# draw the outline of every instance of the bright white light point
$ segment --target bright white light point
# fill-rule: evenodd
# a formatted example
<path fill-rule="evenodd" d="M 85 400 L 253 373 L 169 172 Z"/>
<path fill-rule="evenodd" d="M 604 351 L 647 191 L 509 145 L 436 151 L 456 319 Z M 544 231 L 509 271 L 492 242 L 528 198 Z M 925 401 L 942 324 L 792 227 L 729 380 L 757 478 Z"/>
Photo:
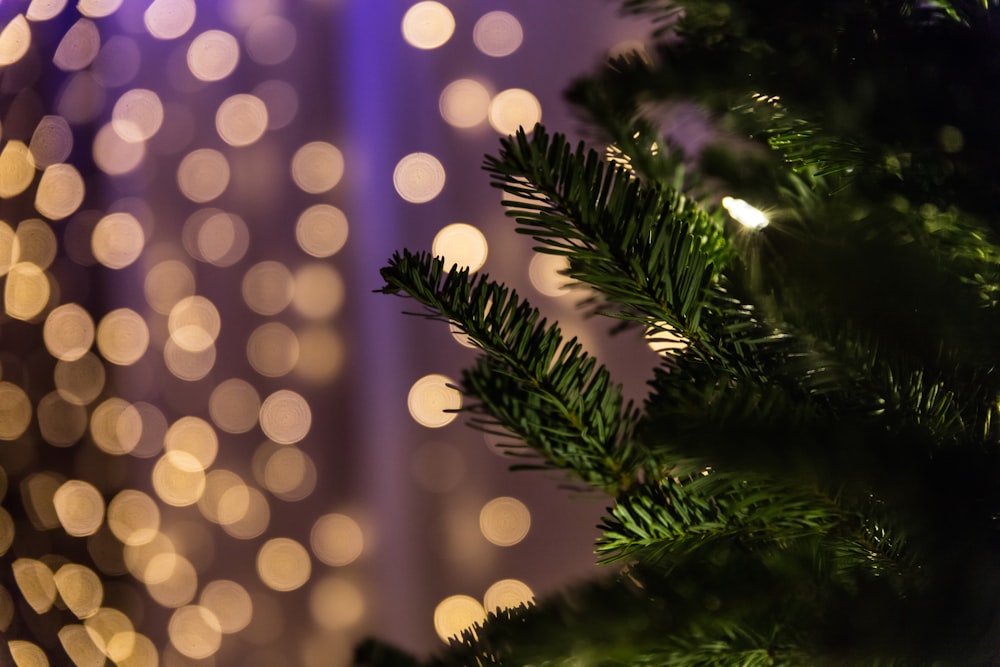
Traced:
<path fill-rule="evenodd" d="M 446 176 L 443 166 L 438 159 L 428 153 L 416 152 L 406 156 L 397 163 L 393 175 L 394 186 L 398 194 L 405 200 L 412 203 L 425 203 L 432 200 L 439 195 L 444 186 Z"/>
<path fill-rule="evenodd" d="M 487 241 L 483 233 L 477 228 L 471 225 L 463 223 L 454 223 L 442 228 L 435 237 L 432 244 L 432 251 L 435 256 L 443 257 L 445 269 L 450 270 L 456 263 L 460 269 L 467 267 L 471 271 L 476 271 L 482 267 L 487 257 L 488 249 Z"/>
<path fill-rule="evenodd" d="M 455 20 L 450 10 L 441 3 L 430 0 L 413 4 L 404 16 L 402 23 L 402 32 L 405 40 L 412 46 L 422 49 L 434 49 L 440 47 L 448 41 L 454 32 L 455 28 Z"/>
<path fill-rule="evenodd" d="M 408 395 L 408 409 L 413 419 L 422 425 L 431 428 L 439 428 L 451 423 L 457 416 L 456 411 L 461 408 L 462 400 L 461 393 L 452 387 L 453 381 L 444 375 L 432 374 L 423 377 L 413 384 Z"/>
<path fill-rule="evenodd" d="M 769 222 L 768 218 L 763 212 L 741 199 L 731 197 L 727 196 L 722 199 L 722 205 L 728 212 L 732 218 L 746 227 L 752 229 L 760 229 L 766 226 Z"/>

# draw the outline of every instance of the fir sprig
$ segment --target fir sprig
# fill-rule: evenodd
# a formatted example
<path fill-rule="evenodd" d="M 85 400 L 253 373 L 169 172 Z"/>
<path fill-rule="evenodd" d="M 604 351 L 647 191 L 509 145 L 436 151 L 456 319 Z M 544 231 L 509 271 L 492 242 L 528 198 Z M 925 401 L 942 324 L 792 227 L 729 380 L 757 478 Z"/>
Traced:
<path fill-rule="evenodd" d="M 546 465 L 574 471 L 583 481 L 614 493 L 631 485 L 637 463 L 631 435 L 640 416 L 637 408 L 623 399 L 621 386 L 612 382 L 606 368 L 595 361 L 575 339 L 565 341 L 558 326 L 548 324 L 538 311 L 514 291 L 484 275 L 471 278 L 468 269 L 453 268 L 446 273 L 442 260 L 425 253 L 413 254 L 406 251 L 395 254 L 381 274 L 386 283 L 383 293 L 405 292 L 428 309 L 424 316 L 452 323 L 486 353 L 478 365 L 463 372 L 464 388 L 483 405 L 472 409 L 515 435 L 539 454 Z"/>
<path fill-rule="evenodd" d="M 604 298 L 595 310 L 602 314 L 669 330 L 690 346 L 691 353 L 742 374 L 760 373 L 756 358 L 762 349 L 785 338 L 757 319 L 753 306 L 736 298 L 727 290 L 723 271 L 733 258 L 733 248 L 725 236 L 722 220 L 669 186 L 643 184 L 627 169 L 609 163 L 581 143 L 574 149 L 560 133 L 550 137 L 541 126 L 536 126 L 530 139 L 523 130 L 502 142 L 498 157 L 487 156 L 484 168 L 493 176 L 493 184 L 514 197 L 503 201 L 519 225 L 517 230 L 539 242 L 538 252 L 564 255 L 569 259 L 568 277 L 595 288 Z"/>
<path fill-rule="evenodd" d="M 601 527 L 604 531 L 596 549 L 606 563 L 642 553 L 645 562 L 686 555 L 713 540 L 734 538 L 747 548 L 765 544 L 786 545 L 798 539 L 826 534 L 844 522 L 844 513 L 834 502 L 817 492 L 801 486 L 758 475 L 751 479 L 706 469 L 703 473 L 686 479 L 668 478 L 642 487 L 619 500 Z"/>

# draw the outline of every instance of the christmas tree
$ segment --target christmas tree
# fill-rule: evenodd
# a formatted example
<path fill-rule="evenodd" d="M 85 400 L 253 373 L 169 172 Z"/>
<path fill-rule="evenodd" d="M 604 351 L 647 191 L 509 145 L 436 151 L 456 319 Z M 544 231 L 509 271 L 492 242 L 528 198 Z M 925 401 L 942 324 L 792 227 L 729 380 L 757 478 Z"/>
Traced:
<path fill-rule="evenodd" d="M 482 355 L 460 378 L 475 426 L 509 435 L 512 453 L 534 465 L 562 470 L 611 498 L 596 551 L 610 577 L 526 608 L 497 611 L 428 662 L 434 665 L 1000 665 L 1000 306 L 1000 126 L 992 115 L 1000 105 L 1000 10 L 993 0 L 623 0 L 623 12 L 651 18 L 653 47 L 612 58 L 599 73 L 573 83 L 566 94 L 593 130 L 591 148 L 537 126 L 507 138 L 484 165 L 518 230 L 536 240 L 537 251 L 566 257 L 566 279 L 581 289 L 581 306 L 610 320 L 622 345 L 655 343 L 661 354 L 642 405 L 628 403 L 607 369 L 509 287 L 423 252 L 401 251 L 383 268 L 384 292 L 404 294 L 475 341 Z M 371 664 L 412 664 L 415 660 L 372 642 L 359 652 Z M 673 119 L 696 116 L 700 137 L 681 133 Z"/>

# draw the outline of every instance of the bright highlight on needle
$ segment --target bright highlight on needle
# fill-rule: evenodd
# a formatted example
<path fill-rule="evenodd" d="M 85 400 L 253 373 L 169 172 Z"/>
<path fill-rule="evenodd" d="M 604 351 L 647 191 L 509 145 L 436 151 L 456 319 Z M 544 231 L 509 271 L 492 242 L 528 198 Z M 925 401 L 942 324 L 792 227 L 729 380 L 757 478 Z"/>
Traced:
<path fill-rule="evenodd" d="M 733 219 L 750 229 L 760 229 L 768 225 L 769 221 L 766 215 L 760 210 L 751 205 L 744 200 L 727 196 L 722 199 L 722 205 L 726 209 Z"/>

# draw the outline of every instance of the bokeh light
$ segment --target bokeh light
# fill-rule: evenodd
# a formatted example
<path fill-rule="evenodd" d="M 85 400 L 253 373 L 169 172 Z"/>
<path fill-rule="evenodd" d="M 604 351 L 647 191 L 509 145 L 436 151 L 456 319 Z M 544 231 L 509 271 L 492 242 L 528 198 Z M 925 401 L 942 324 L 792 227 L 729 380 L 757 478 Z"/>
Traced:
<path fill-rule="evenodd" d="M 27 19 L 31 21 L 46 21 L 56 17 L 66 6 L 68 0 L 32 0 L 26 12 Z"/>
<path fill-rule="evenodd" d="M 135 410 L 130 410 L 131 404 L 126 400 L 116 397 L 109 397 L 96 406 L 91 414 L 90 423 L 90 431 L 94 444 L 105 453 L 118 456 L 128 454 L 135 446 L 138 441 L 143 426 L 140 414 Z"/>
<path fill-rule="evenodd" d="M 183 231 L 185 246 L 191 256 L 199 260 L 221 267 L 232 266 L 241 260 L 249 248 L 250 236 L 247 224 L 241 217 L 234 214 L 212 209 L 204 209 L 188 219 Z"/>
<path fill-rule="evenodd" d="M 89 421 L 87 413 L 84 407 L 65 400 L 56 390 L 47 394 L 38 401 L 37 408 L 37 415 L 39 430 L 44 441 L 51 445 L 58 447 L 68 447 L 77 443 L 86 433 Z"/>
<path fill-rule="evenodd" d="M 143 17 L 145 27 L 152 36 L 158 39 L 167 40 L 175 39 L 182 36 L 188 32 L 194 23 L 196 16 L 196 4 L 194 0 L 155 0 L 146 8 Z"/>
<path fill-rule="evenodd" d="M 245 40 L 247 54 L 252 61 L 262 65 L 277 65 L 288 59 L 294 51 L 297 41 L 297 31 L 293 23 L 284 17 L 275 15 L 265 15 L 253 21 L 247 29 Z"/>
<path fill-rule="evenodd" d="M 62 626 L 57 635 L 64 651 L 72 661 L 74 665 L 100 665 L 104 663 L 106 657 L 102 650 L 96 645 L 95 640 L 83 625 L 77 624 L 70 624 Z"/>
<path fill-rule="evenodd" d="M 247 359 L 256 372 L 265 377 L 280 377 L 288 374 L 294 369 L 298 361 L 300 348 L 297 336 L 290 328 L 280 322 L 270 322 L 257 327 L 250 335 L 247 342 Z"/>
<path fill-rule="evenodd" d="M 439 98 L 439 111 L 442 117 L 449 125 L 459 128 L 470 128 L 478 126 L 487 120 L 491 96 L 489 90 L 481 83 L 472 79 L 457 79 L 444 88 Z"/>
<path fill-rule="evenodd" d="M 302 250 L 313 257 L 322 258 L 333 256 L 342 249 L 348 239 L 348 223 L 346 215 L 337 207 L 326 204 L 317 204 L 308 208 L 299 215 L 296 223 L 295 234 L 297 243 Z"/>
<path fill-rule="evenodd" d="M 220 631 L 225 634 L 231 634 L 239 632 L 249 625 L 253 616 L 253 601 L 246 589 L 236 581 L 220 579 L 208 583 L 203 589 L 199 598 L 199 604 L 213 613 L 219 621 Z"/>
<path fill-rule="evenodd" d="M 566 295 L 571 291 L 568 286 L 571 281 L 564 273 L 570 268 L 567 256 L 542 253 L 535 253 L 529 263 L 528 274 L 532 286 L 541 293 L 547 296 L 556 297 Z"/>
<path fill-rule="evenodd" d="M 132 365 L 144 355 L 149 345 L 149 331 L 145 320 L 136 312 L 128 308 L 120 308 L 110 312 L 103 317 L 97 327 L 96 336 L 97 346 L 102 356 L 113 365 Z"/>
<path fill-rule="evenodd" d="M 320 52 L 354 58 L 369 32 L 343 22 L 345 0 L 220 0 L 214 4 L 189 0 L 21 0 L 0 22 L 0 197 L 6 206 L 0 228 L 5 349 L 0 350 L 0 499 L 0 550 L 15 574 L 0 590 L 0 626 L 19 665 L 117 665 L 121 667 L 346 666 L 359 636 L 405 634 L 407 643 L 434 642 L 428 608 L 404 614 L 405 624 L 378 628 L 399 580 L 366 575 L 418 539 L 435 555 L 406 560 L 394 576 L 430 581 L 431 602 L 464 591 L 439 607 L 433 627 L 452 636 L 491 609 L 531 600 L 531 589 L 517 579 L 500 580 L 481 597 L 483 586 L 511 573 L 495 571 L 506 555 L 495 545 L 516 543 L 531 521 L 492 519 L 479 526 L 484 469 L 461 437 L 428 441 L 426 429 L 453 423 L 463 398 L 446 375 L 426 375 L 411 386 L 406 407 L 414 421 L 399 422 L 403 403 L 382 405 L 378 427 L 407 441 L 399 477 L 419 514 L 438 517 L 411 534 L 363 495 L 372 489 L 352 467 L 383 464 L 370 438 L 371 388 L 394 401 L 425 368 L 396 385 L 371 376 L 417 340 L 380 346 L 356 318 L 367 317 L 372 245 L 400 233 L 452 264 L 475 271 L 508 263 L 511 249 L 469 183 L 475 173 L 454 160 L 465 149 L 541 117 L 540 101 L 521 87 L 540 85 L 537 74 L 514 68 L 525 47 L 519 5 L 458 11 L 451 2 L 406 0 L 389 19 L 394 41 L 363 75 L 381 92 L 372 99 Z M 376 100 L 379 108 L 402 110 L 400 130 L 382 123 L 377 147 L 350 115 Z M 427 353 L 430 370 L 444 359 L 469 354 L 446 339 Z M 411 592 L 402 587 L 397 603 L 411 612 Z M 372 218 L 372 199 L 389 208 Z"/>
<path fill-rule="evenodd" d="M 203 379 L 210 373 L 214 366 L 217 358 L 217 351 L 214 344 L 210 344 L 202 349 L 194 350 L 183 347 L 172 337 L 164 344 L 163 355 L 164 364 L 172 375 L 182 380 L 193 382 Z"/>
<path fill-rule="evenodd" d="M 93 156 L 98 168 L 110 176 L 123 176 L 136 170 L 146 157 L 146 143 L 126 140 L 117 133 L 112 123 L 108 123 L 101 127 L 97 132 L 93 142 Z"/>
<path fill-rule="evenodd" d="M 85 619 L 95 615 L 100 608 L 103 601 L 104 591 L 103 584 L 99 576 L 90 568 L 80 564 L 68 563 L 59 568 L 54 575 L 54 582 L 60 597 L 70 611 L 79 619 Z"/>
<path fill-rule="evenodd" d="M 99 490 L 91 484 L 82 480 L 69 480 L 56 491 L 53 498 L 53 504 L 60 522 L 66 532 L 70 535 L 77 537 L 91 535 L 97 531 L 104 519 L 105 507 L 103 498 Z"/>
<path fill-rule="evenodd" d="M 29 145 L 29 149 L 37 168 L 44 169 L 52 165 L 63 162 L 70 156 L 73 145 L 73 134 L 66 119 L 57 115 L 46 115 L 38 123 L 32 135 Z"/>
<path fill-rule="evenodd" d="M 85 193 L 85 185 L 82 177 L 77 169 L 73 165 L 59 163 L 45 168 L 40 178 L 35 197 L 35 209 L 42 215 L 52 220 L 61 220 L 73 214 L 82 204 Z"/>
<path fill-rule="evenodd" d="M 345 166 L 342 152 L 332 144 L 320 141 L 313 141 L 304 145 L 297 150 L 292 158 L 291 169 L 292 177 L 297 186 L 307 193 L 316 194 L 329 191 L 339 183 L 343 175 Z"/>
<path fill-rule="evenodd" d="M 91 247 L 95 259 L 101 264 L 112 269 L 122 269 L 136 261 L 144 248 L 145 238 L 142 226 L 134 216 L 125 212 L 111 214 L 104 217 L 99 221 L 93 231 Z"/>
<path fill-rule="evenodd" d="M 36 613 L 44 613 L 50 609 L 56 600 L 57 590 L 53 573 L 47 565 L 39 560 L 27 558 L 18 558 L 11 565 L 15 581 L 24 599 Z"/>
<path fill-rule="evenodd" d="M 30 423 L 32 415 L 32 404 L 26 392 L 20 387 L 10 382 L 0 380 L 0 440 L 10 441 L 18 438 L 26 431 Z"/>
<path fill-rule="evenodd" d="M 242 478 L 232 471 L 221 469 L 211 470 L 207 475 L 204 492 L 197 502 L 198 508 L 204 517 L 214 523 L 222 525 L 230 525 L 245 519 L 250 510 L 251 500 L 251 491 Z"/>
<path fill-rule="evenodd" d="M 34 158 L 28 146 L 21 141 L 15 140 L 9 140 L 0 153 L 0 198 L 12 198 L 24 192 L 35 178 L 35 166 Z"/>
<path fill-rule="evenodd" d="M 219 448 L 218 437 L 211 425 L 207 421 L 195 416 L 185 416 L 175 421 L 167 430 L 164 440 L 164 450 L 169 453 L 183 452 L 194 458 L 202 470 L 208 469 L 216 459 Z"/>
<path fill-rule="evenodd" d="M 187 64 L 190 71 L 198 80 L 209 82 L 218 81 L 227 77 L 234 71 L 239 61 L 240 47 L 238 42 L 234 36 L 221 30 L 208 30 L 198 35 L 191 43 L 187 51 Z"/>
<path fill-rule="evenodd" d="M 112 112 L 112 127 L 119 137 L 128 142 L 142 142 L 151 139 L 159 130 L 163 124 L 164 114 L 163 106 L 158 95 L 152 90 L 137 88 L 124 92 L 115 103 Z"/>
<path fill-rule="evenodd" d="M 211 348 L 221 332 L 221 317 L 214 303 L 205 297 L 194 295 L 180 300 L 172 307 L 168 316 L 168 327 L 171 341 L 184 350 L 191 352 L 200 352 Z"/>
<path fill-rule="evenodd" d="M 534 600 L 534 593 L 528 585 L 517 579 L 502 579 L 491 585 L 484 594 L 484 608 L 490 612 L 505 609 L 511 609 L 532 604 Z"/>
<path fill-rule="evenodd" d="M 93 320 L 88 311 L 78 304 L 68 303 L 57 307 L 48 314 L 43 329 L 43 339 L 50 354 L 55 358 L 67 361 L 76 361 L 85 355 L 93 344 L 95 337 L 95 328 Z"/>
<path fill-rule="evenodd" d="M 254 265 L 245 274 L 242 283 L 242 294 L 244 301 L 251 310 L 262 315 L 276 315 L 290 305 L 294 296 L 295 283 L 292 274 L 284 264 L 268 260 Z"/>
<path fill-rule="evenodd" d="M 337 313 L 343 304 L 345 296 L 345 284 L 339 272 L 330 264 L 314 262 L 303 265 L 295 272 L 292 305 L 298 313 L 309 319 L 320 320 L 331 317 Z"/>
<path fill-rule="evenodd" d="M 432 251 L 435 256 L 444 258 L 444 268 L 449 271 L 456 263 L 460 269 L 467 268 L 471 271 L 477 271 L 482 267 L 486 260 L 488 252 L 488 244 L 485 236 L 477 227 L 464 223 L 453 223 L 443 228 L 435 235 L 432 245 Z"/>
<path fill-rule="evenodd" d="M 339 567 L 349 565 L 360 557 L 364 549 L 364 537 L 360 525 L 348 515 L 339 513 L 331 513 L 319 517 L 313 525 L 310 535 L 310 545 L 314 554 L 319 560 L 327 565 Z"/>
<path fill-rule="evenodd" d="M 226 143 L 232 146 L 246 146 L 254 143 L 263 135 L 268 126 L 268 113 L 264 102 L 257 97 L 247 94 L 238 94 L 229 97 L 222 102 L 218 108 L 215 119 L 216 129 L 220 137 Z"/>
<path fill-rule="evenodd" d="M 219 383 L 213 390 L 209 399 L 208 408 L 212 420 L 219 429 L 228 433 L 244 433 L 252 429 L 256 426 L 261 403 L 259 395 L 253 385 L 243 379 L 233 378 Z"/>
<path fill-rule="evenodd" d="M 39 266 L 29 262 L 18 262 L 9 268 L 4 289 L 4 302 L 6 313 L 14 319 L 29 321 L 42 313 L 49 301 L 51 294 L 51 287 L 49 278 Z"/>
<path fill-rule="evenodd" d="M 181 507 L 195 504 L 201 496 L 205 488 L 205 474 L 204 467 L 194 455 L 183 451 L 170 451 L 163 454 L 157 461 L 153 470 L 152 477 L 153 486 L 158 497 L 166 504 Z"/>
<path fill-rule="evenodd" d="M 81 357 L 74 361 L 59 360 L 56 364 L 53 376 L 57 392 L 61 398 L 75 405 L 85 406 L 95 400 L 103 389 L 105 384 L 106 372 L 104 365 L 96 355 L 91 352 L 87 352 Z"/>
<path fill-rule="evenodd" d="M 150 543 L 159 533 L 161 517 L 159 508 L 154 499 L 143 491 L 132 489 L 124 489 L 114 496 L 107 506 L 107 524 L 109 529 L 120 542 L 126 545 L 136 546 Z"/>
<path fill-rule="evenodd" d="M 185 263 L 175 259 L 169 259 L 158 263 L 148 270 L 144 282 L 144 294 L 147 302 L 153 310 L 160 314 L 167 315 L 179 301 L 187 297 L 193 296 L 195 291 L 195 280 L 193 272 Z"/>
<path fill-rule="evenodd" d="M 298 357 L 294 368 L 296 377 L 315 384 L 321 384 L 333 381 L 341 371 L 346 358 L 346 348 L 342 337 L 334 327 L 316 324 L 301 328 L 296 334 Z"/>
<path fill-rule="evenodd" d="M 218 198 L 228 187 L 230 179 L 230 170 L 229 163 L 224 154 L 213 149 L 198 149 L 189 153 L 182 159 L 177 172 L 177 182 L 182 194 L 193 202 L 202 203 Z"/>
<path fill-rule="evenodd" d="M 222 523 L 223 530 L 229 535 L 237 539 L 250 540 L 254 539 L 265 533 L 269 526 L 271 514 L 267 499 L 261 491 L 252 487 L 246 487 L 246 493 L 248 497 L 247 509 L 243 517 L 230 523 Z M 241 496 L 234 496 L 237 503 L 242 501 Z"/>
<path fill-rule="evenodd" d="M 339 576 L 328 575 L 319 580 L 312 588 L 309 603 L 310 612 L 314 621 L 319 627 L 329 631 L 342 631 L 355 625 L 363 618 L 366 608 L 364 597 L 357 584 L 350 580 Z"/>
<path fill-rule="evenodd" d="M 453 35 L 455 28 L 455 19 L 450 10 L 442 3 L 431 0 L 426 0 L 412 5 L 404 15 L 401 28 L 403 36 L 407 43 L 419 49 L 435 49 L 445 44 Z"/>
<path fill-rule="evenodd" d="M 429 374 L 416 381 L 409 390 L 407 404 L 410 415 L 418 423 L 426 427 L 435 428 L 446 426 L 457 418 L 457 410 L 461 409 L 462 401 L 461 393 L 454 388 L 455 384 L 449 377 L 439 374 Z"/>
<path fill-rule="evenodd" d="M 305 499 L 314 491 L 317 481 L 317 474 L 315 465 L 311 458 L 303 450 L 292 447 L 283 447 L 272 452 L 265 463 L 262 477 L 264 485 L 275 497 L 285 501 L 293 502 Z"/>
<path fill-rule="evenodd" d="M 477 600 L 467 595 L 453 595 L 441 601 L 436 607 L 433 616 L 434 628 L 438 635 L 445 643 L 449 643 L 450 638 L 460 635 L 462 631 L 484 622 L 487 615 L 483 605 Z"/>
<path fill-rule="evenodd" d="M 517 18 L 508 12 L 498 11 L 492 11 L 483 15 L 476 23 L 473 30 L 473 42 L 482 53 L 494 57 L 503 57 L 512 54 L 520 47 L 523 40 L 523 31 L 520 23 Z"/>
<path fill-rule="evenodd" d="M 69 28 L 58 45 L 52 59 L 56 67 L 65 71 L 75 71 L 83 69 L 90 65 L 98 55 L 101 46 L 100 35 L 97 25 L 92 21 L 86 18 L 81 18 Z"/>
<path fill-rule="evenodd" d="M 493 98 L 489 106 L 488 116 L 491 126 L 502 135 L 509 135 L 514 133 L 520 128 L 530 131 L 542 119 L 542 110 L 541 105 L 537 97 L 527 90 L 516 88 L 512 88 L 501 91 Z"/>
<path fill-rule="evenodd" d="M 479 521 L 480 529 L 484 537 L 493 544 L 504 547 L 512 546 L 522 541 L 528 534 L 531 523 L 531 514 L 527 507 L 520 501 L 515 498 L 507 496 L 503 496 L 491 500 L 481 508 Z"/>
<path fill-rule="evenodd" d="M 16 229 L 16 241 L 18 261 L 30 263 L 47 270 L 55 259 L 57 252 L 57 238 L 52 228 L 45 221 L 38 219 L 29 219 L 21 222 Z"/>
<path fill-rule="evenodd" d="M 393 183 L 396 191 L 405 201 L 413 203 L 425 203 L 437 197 L 443 190 L 446 178 L 444 167 L 438 159 L 429 153 L 419 152 L 408 154 L 397 163 L 393 175 Z"/>
<path fill-rule="evenodd" d="M 8 66 L 17 62 L 26 54 L 31 44 L 31 29 L 23 14 L 17 14 L 0 33 L 0 67 Z"/>
<path fill-rule="evenodd" d="M 311 575 L 311 562 L 308 551 L 299 543 L 289 538 L 273 538 L 266 541 L 257 554 L 257 573 L 263 583 L 270 588 L 277 591 L 290 591 L 302 587 L 308 580 Z"/>
<path fill-rule="evenodd" d="M 78 11 L 85 16 L 92 18 L 99 18 L 109 16 L 118 10 L 122 5 L 125 0 L 78 0 L 77 7 Z"/>
<path fill-rule="evenodd" d="M 278 390 L 267 397 L 261 405 L 259 417 L 260 426 L 267 437 L 278 444 L 293 444 L 302 440 L 309 432 L 312 421 L 311 409 L 305 399 L 299 394 L 290 390 Z"/>
<path fill-rule="evenodd" d="M 203 660 L 215 654 L 221 646 L 222 636 L 221 624 L 215 614 L 206 607 L 199 605 L 188 605 L 177 609 L 171 617 L 168 626 L 168 631 L 171 644 L 178 652 L 187 657 L 196 660 Z"/>
<path fill-rule="evenodd" d="M 24 640 L 13 639 L 8 642 L 8 646 L 15 664 L 18 667 L 49 667 L 49 662 L 45 653 L 37 644 Z"/>

